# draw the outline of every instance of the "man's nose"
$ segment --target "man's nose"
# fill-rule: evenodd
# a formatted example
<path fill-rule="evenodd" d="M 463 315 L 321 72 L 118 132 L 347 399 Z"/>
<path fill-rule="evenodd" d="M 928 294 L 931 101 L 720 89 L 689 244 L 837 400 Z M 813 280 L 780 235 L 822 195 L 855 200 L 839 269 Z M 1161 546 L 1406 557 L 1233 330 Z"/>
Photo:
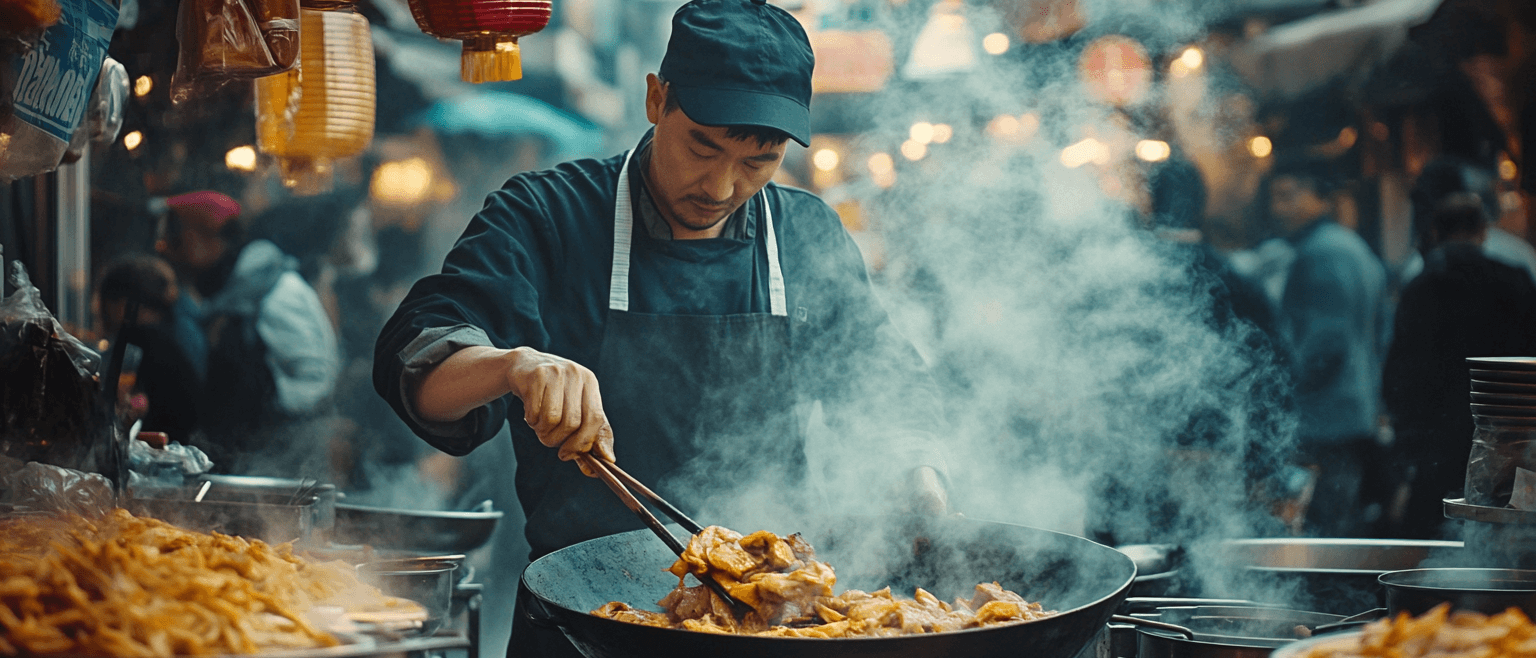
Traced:
<path fill-rule="evenodd" d="M 727 203 L 734 195 L 734 189 L 737 177 L 732 167 L 726 167 L 712 172 L 704 181 L 704 190 L 712 200 L 718 203 Z"/>

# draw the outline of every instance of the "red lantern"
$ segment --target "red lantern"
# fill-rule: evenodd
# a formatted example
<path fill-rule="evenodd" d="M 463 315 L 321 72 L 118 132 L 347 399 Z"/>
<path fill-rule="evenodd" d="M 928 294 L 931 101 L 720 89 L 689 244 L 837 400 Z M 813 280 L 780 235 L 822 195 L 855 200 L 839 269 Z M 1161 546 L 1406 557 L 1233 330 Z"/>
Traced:
<path fill-rule="evenodd" d="M 416 21 L 423 31 L 436 37 L 462 40 L 461 78 L 472 83 L 516 80 L 522 77 L 518 38 L 541 30 L 548 24 L 552 11 L 551 0 L 410 0 L 409 4 Z"/>

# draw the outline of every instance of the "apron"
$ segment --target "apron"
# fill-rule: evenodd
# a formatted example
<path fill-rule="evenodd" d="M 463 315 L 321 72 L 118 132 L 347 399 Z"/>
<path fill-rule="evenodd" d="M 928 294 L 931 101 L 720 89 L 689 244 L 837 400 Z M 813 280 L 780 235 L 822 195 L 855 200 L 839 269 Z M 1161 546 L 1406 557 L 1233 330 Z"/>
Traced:
<path fill-rule="evenodd" d="M 804 468 L 804 437 L 795 412 L 787 302 L 773 219 L 765 191 L 759 194 L 769 270 L 770 312 L 723 315 L 657 315 L 630 311 L 630 261 L 634 224 L 628 169 L 632 150 L 621 165 L 614 210 L 614 248 L 608 312 L 596 370 L 604 406 L 615 435 L 615 451 L 622 467 L 692 516 L 708 502 L 711 491 L 730 491 L 735 483 L 770 477 L 799 478 Z M 529 595 L 521 582 L 508 656 L 580 656 L 558 630 L 538 627 L 526 614 Z M 603 518 L 618 532 L 643 526 L 597 479 L 583 478 L 585 486 L 573 502 L 582 508 L 569 516 L 587 523 Z M 716 519 L 694 517 L 706 525 Z"/>

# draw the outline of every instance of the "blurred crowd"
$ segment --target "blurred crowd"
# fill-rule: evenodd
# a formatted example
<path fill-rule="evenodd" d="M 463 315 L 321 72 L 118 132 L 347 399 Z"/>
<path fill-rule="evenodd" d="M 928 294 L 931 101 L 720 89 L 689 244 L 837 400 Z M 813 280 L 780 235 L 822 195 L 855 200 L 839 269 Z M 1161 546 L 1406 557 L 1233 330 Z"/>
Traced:
<path fill-rule="evenodd" d="M 1536 355 L 1536 252 L 1528 242 L 1497 226 L 1500 214 L 1493 168 L 1463 158 L 1443 157 L 1425 165 L 1410 192 L 1415 256 L 1392 273 L 1358 234 L 1338 221 L 1332 199 L 1340 179 L 1321 162 L 1279 161 L 1269 172 L 1262 191 L 1278 236 L 1235 257 L 1242 269 L 1206 245 L 1195 266 L 1216 278 L 1214 306 L 1259 328 L 1288 365 L 1296 422 L 1297 449 L 1288 461 L 1301 475 L 1283 496 L 1292 505 L 1280 515 L 1300 534 L 1339 537 L 1448 538 L 1442 499 L 1461 497 L 1473 430 L 1466 357 Z M 1190 166 L 1175 159 L 1150 178 L 1154 221 L 1160 235 L 1199 244 L 1198 219 L 1204 192 L 1197 176 L 1178 172 Z"/>

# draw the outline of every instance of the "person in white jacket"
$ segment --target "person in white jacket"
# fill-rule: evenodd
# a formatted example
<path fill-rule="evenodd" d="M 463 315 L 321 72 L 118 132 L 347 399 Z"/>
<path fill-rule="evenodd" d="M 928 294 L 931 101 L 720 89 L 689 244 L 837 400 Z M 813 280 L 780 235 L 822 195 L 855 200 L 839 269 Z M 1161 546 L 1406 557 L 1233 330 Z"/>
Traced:
<path fill-rule="evenodd" d="M 213 458 L 220 472 L 273 475 L 324 475 L 326 447 L 324 423 L 339 372 L 339 353 L 335 331 L 314 289 L 298 274 L 296 261 L 267 240 L 246 241 L 238 220 L 240 205 L 219 192 L 201 191 L 170 197 L 157 250 L 176 266 L 185 287 L 199 300 L 198 311 L 208 346 L 208 367 L 202 408 L 208 411 L 199 443 Z"/>

